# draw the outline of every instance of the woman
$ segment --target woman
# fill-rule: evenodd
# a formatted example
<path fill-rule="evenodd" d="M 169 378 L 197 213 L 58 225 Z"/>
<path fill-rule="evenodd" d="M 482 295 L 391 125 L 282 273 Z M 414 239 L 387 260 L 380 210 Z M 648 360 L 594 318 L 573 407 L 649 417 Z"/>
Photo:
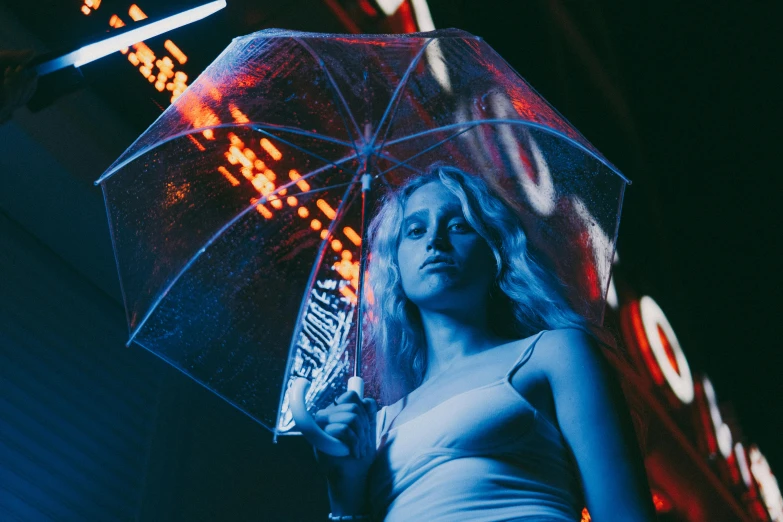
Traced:
<path fill-rule="evenodd" d="M 527 520 L 578 521 L 585 505 L 595 521 L 651 521 L 656 517 L 633 427 L 618 383 L 584 320 L 569 308 L 546 273 L 527 253 L 525 235 L 514 212 L 479 179 L 452 168 L 438 167 L 388 196 L 370 227 L 370 282 L 375 301 L 367 338 L 376 351 L 384 400 L 395 402 L 377 412 L 375 402 L 349 391 L 315 416 L 320 426 L 352 448 L 348 457 L 317 456 L 327 476 L 333 520 L 440 521 L 476 521 Z"/>

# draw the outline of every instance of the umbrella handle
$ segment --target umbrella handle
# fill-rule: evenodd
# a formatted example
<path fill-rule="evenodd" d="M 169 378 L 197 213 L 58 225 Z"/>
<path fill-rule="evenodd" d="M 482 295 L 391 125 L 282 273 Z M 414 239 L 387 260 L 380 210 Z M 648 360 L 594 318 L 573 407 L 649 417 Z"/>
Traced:
<path fill-rule="evenodd" d="M 347 456 L 350 452 L 349 448 L 342 442 L 336 438 L 331 436 L 321 429 L 307 410 L 305 397 L 311 383 L 307 378 L 296 377 L 289 390 L 289 404 L 292 415 L 295 421 L 296 427 L 314 447 L 327 454 L 334 456 Z M 348 380 L 348 391 L 354 391 L 363 399 L 364 381 L 359 377 L 354 376 Z"/>

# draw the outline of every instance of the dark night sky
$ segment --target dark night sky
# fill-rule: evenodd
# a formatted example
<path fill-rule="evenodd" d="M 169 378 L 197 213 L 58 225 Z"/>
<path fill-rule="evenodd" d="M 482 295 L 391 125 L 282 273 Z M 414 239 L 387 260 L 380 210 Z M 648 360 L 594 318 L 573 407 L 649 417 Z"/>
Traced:
<path fill-rule="evenodd" d="M 709 374 L 721 402 L 732 402 L 747 440 L 758 443 L 774 471 L 783 469 L 783 449 L 779 444 L 783 413 L 780 344 L 776 334 L 780 284 L 781 221 L 776 214 L 780 107 L 780 6 L 765 1 L 676 6 L 670 3 L 635 3 L 607 2 L 584 4 L 553 2 L 520 2 L 513 14 L 500 9 L 512 2 L 431 2 L 434 20 L 441 27 L 456 25 L 482 37 L 504 56 L 533 86 L 634 182 L 627 192 L 618 244 L 623 270 L 637 293 L 651 295 L 668 315 L 692 367 Z"/>

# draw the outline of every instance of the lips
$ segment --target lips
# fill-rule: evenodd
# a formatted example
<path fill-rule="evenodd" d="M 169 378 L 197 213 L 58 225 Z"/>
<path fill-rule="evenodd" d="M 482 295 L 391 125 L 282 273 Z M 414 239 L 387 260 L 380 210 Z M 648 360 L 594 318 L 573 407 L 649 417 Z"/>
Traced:
<path fill-rule="evenodd" d="M 454 265 L 454 261 L 450 257 L 443 255 L 435 255 L 426 259 L 422 265 L 421 265 L 420 269 L 422 269 L 429 265 L 434 264 L 440 263 L 448 265 Z"/>

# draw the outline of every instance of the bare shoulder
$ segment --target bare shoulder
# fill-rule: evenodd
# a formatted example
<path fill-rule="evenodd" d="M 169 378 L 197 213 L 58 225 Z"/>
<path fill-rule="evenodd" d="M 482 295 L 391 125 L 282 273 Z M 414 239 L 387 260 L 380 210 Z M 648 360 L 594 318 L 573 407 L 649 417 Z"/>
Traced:
<path fill-rule="evenodd" d="M 605 376 L 610 367 L 596 340 L 586 332 L 575 328 L 564 328 L 545 332 L 539 341 L 540 347 L 540 365 L 549 378 L 550 382 L 562 382 L 580 378 L 593 378 Z"/>

